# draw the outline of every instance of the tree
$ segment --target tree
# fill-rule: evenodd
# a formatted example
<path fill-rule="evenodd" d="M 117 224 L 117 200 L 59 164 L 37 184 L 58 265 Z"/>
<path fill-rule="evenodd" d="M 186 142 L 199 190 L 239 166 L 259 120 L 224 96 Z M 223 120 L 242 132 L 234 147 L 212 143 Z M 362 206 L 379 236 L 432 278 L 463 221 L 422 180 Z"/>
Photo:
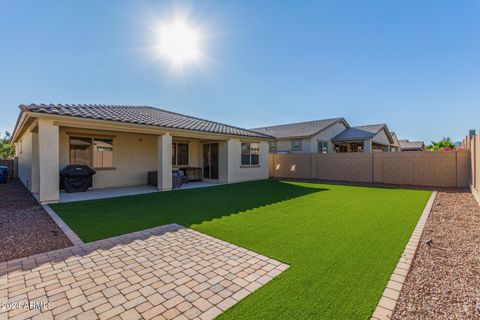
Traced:
<path fill-rule="evenodd" d="M 11 145 L 9 141 L 11 136 L 9 132 L 7 130 L 2 138 L 0 135 L 0 160 L 6 160 L 13 159 L 15 153 L 15 149 L 13 145 Z"/>
<path fill-rule="evenodd" d="M 447 151 L 451 150 L 455 148 L 454 144 L 451 138 L 449 137 L 444 137 L 443 139 L 435 142 L 436 141 L 431 141 L 431 144 L 426 147 L 427 150 L 432 151 Z"/>

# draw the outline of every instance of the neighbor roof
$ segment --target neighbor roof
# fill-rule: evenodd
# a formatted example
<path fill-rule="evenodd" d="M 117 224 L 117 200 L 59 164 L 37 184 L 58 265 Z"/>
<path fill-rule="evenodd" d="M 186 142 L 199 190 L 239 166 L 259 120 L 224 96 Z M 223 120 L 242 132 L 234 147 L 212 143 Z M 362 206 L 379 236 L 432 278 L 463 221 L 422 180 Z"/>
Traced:
<path fill-rule="evenodd" d="M 405 140 L 399 140 L 399 142 L 401 150 L 414 150 L 423 149 L 424 147 L 424 141 L 410 141 L 407 139 L 403 139 Z"/>
<path fill-rule="evenodd" d="M 43 104 L 31 104 L 29 105 L 21 105 L 20 108 L 24 111 L 82 118 L 94 119 L 137 124 L 204 132 L 220 134 L 261 138 L 274 138 L 267 135 L 249 130 L 207 120 L 172 112 L 165 110 L 148 106 L 105 105 L 75 104 L 76 105 L 51 104 L 47 105 Z"/>
<path fill-rule="evenodd" d="M 333 141 L 349 141 L 362 140 L 371 139 L 375 137 L 380 131 L 386 128 L 386 124 L 375 124 L 371 125 L 365 125 L 352 127 L 345 130 L 340 133 L 331 140 Z"/>
<path fill-rule="evenodd" d="M 393 145 L 396 145 L 394 146 L 398 147 L 400 146 L 399 141 L 397 137 L 395 132 L 390 131 L 392 138 L 394 142 Z"/>
<path fill-rule="evenodd" d="M 348 124 L 344 118 L 333 118 L 331 119 L 326 119 L 304 122 L 295 123 L 266 127 L 254 128 L 249 130 L 251 130 L 278 138 L 290 138 L 309 137 L 314 135 L 320 132 L 334 124 L 338 122 L 343 122 L 348 128 Z"/>

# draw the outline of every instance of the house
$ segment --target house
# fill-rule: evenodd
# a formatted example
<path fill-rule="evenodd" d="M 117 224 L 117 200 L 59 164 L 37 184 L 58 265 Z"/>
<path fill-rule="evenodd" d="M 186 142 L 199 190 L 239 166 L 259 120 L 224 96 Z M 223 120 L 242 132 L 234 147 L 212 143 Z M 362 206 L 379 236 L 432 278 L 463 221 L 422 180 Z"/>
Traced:
<path fill-rule="evenodd" d="M 391 146 L 391 152 L 397 152 L 401 151 L 400 148 L 400 144 L 395 132 L 391 132 L 391 136 L 392 136 L 394 142 Z"/>
<path fill-rule="evenodd" d="M 79 105 L 44 104 L 20 105 L 20 113 L 11 140 L 16 145 L 18 165 L 18 176 L 25 186 L 43 203 L 57 202 L 59 198 L 59 170 L 70 164 L 83 164 L 92 167 L 96 172 L 93 178 L 93 188 L 104 188 L 124 186 L 146 185 L 148 172 L 157 171 L 157 185 L 159 190 L 170 190 L 172 186 L 172 170 L 183 168 L 197 168 L 200 172 L 200 179 L 217 181 L 221 183 L 230 183 L 268 178 L 268 142 L 272 140 L 271 136 L 257 132 L 147 106 Z"/>
<path fill-rule="evenodd" d="M 390 152 L 391 145 L 394 143 L 392 136 L 386 124 L 375 124 L 373 125 L 367 125 L 351 127 L 346 129 L 331 139 L 331 140 L 335 145 L 336 152 L 366 152 L 379 151 Z"/>
<path fill-rule="evenodd" d="M 403 139 L 405 140 L 399 140 L 400 147 L 401 151 L 423 151 L 425 147 L 424 141 L 410 141 L 407 139 Z"/>
<path fill-rule="evenodd" d="M 296 123 L 265 127 L 250 129 L 276 138 L 276 140 L 270 142 L 269 149 L 270 153 L 322 153 L 345 152 L 369 152 L 378 150 L 385 151 L 392 151 L 392 147 L 399 147 L 386 124 L 367 125 L 351 127 L 344 118 L 333 118 L 320 120 Z"/>
<path fill-rule="evenodd" d="M 317 152 L 324 153 L 330 153 L 335 151 L 335 145 L 330 140 L 337 135 L 350 127 L 345 118 L 333 118 L 327 119 L 304 122 L 265 127 L 250 129 L 256 132 L 275 137 L 276 141 L 271 141 L 269 147 L 269 151 L 273 153 L 313 153 Z"/>

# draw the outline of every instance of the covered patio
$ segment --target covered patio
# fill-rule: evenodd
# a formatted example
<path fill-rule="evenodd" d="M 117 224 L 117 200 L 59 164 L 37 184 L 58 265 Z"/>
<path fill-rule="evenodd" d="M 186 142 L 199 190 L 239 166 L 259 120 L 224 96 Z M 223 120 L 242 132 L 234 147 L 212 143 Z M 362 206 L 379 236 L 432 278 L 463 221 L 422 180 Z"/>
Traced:
<path fill-rule="evenodd" d="M 268 137 L 260 133 L 150 107 L 79 105 L 31 105 L 22 107 L 14 137 L 19 165 L 19 179 L 43 203 L 63 202 L 69 199 L 77 200 L 118 196 L 209 185 L 213 183 L 229 183 L 268 178 Z M 75 180 L 74 191 L 86 191 L 86 195 L 67 195 L 62 190 L 71 188 Z M 70 185 L 65 183 L 70 178 Z"/>

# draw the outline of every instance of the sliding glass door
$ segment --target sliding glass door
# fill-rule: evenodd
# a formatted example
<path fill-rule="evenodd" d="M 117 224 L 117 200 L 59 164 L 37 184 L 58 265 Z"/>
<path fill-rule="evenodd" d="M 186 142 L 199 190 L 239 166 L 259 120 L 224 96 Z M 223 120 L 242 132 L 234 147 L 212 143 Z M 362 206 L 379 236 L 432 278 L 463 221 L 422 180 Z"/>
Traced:
<path fill-rule="evenodd" d="M 203 173 L 204 171 L 203 177 L 206 179 L 218 179 L 219 155 L 219 147 L 218 143 L 206 143 L 203 147 Z"/>

